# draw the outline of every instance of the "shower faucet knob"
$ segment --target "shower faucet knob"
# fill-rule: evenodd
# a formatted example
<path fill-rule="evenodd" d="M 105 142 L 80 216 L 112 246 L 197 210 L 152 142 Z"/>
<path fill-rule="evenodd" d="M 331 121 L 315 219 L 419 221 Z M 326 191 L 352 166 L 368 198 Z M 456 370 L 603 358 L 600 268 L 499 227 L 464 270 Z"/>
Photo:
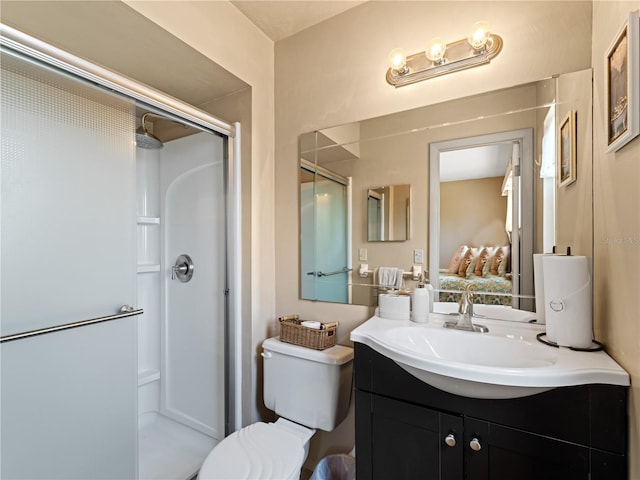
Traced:
<path fill-rule="evenodd" d="M 194 265 L 192 260 L 187 254 L 183 254 L 178 257 L 175 263 L 171 268 L 171 280 L 178 280 L 184 283 L 189 282 L 193 276 L 194 270 Z"/>

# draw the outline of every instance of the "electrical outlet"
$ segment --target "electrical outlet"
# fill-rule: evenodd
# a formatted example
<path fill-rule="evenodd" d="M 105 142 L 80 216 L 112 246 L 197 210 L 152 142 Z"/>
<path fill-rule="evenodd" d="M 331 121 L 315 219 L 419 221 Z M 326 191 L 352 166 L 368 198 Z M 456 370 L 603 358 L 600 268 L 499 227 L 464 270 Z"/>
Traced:
<path fill-rule="evenodd" d="M 367 253 L 367 248 L 359 248 L 359 260 L 362 261 L 367 261 L 368 251 Z"/>
<path fill-rule="evenodd" d="M 413 251 L 414 256 L 413 263 L 416 264 L 423 264 L 424 262 L 424 250 L 422 249 L 414 249 L 414 253 Z"/>

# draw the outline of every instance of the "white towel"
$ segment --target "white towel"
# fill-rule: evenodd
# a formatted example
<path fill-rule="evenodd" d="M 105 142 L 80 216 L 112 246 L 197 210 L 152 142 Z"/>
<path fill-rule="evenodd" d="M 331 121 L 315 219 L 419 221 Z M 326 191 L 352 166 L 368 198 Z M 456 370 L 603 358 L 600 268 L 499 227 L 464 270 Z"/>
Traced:
<path fill-rule="evenodd" d="M 308 327 L 306 328 L 318 329 L 318 330 L 322 328 L 321 322 L 317 321 L 302 321 L 301 324 L 303 326 Z"/>
<path fill-rule="evenodd" d="M 403 277 L 403 269 L 395 267 L 379 267 L 378 272 L 378 285 L 384 287 L 398 289 L 402 289 Z"/>

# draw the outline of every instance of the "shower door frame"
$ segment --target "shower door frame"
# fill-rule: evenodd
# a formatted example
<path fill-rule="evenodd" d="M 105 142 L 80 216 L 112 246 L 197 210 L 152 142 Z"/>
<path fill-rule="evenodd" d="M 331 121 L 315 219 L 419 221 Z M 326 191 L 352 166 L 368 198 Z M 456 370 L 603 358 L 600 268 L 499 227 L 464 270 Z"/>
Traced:
<path fill-rule="evenodd" d="M 6 25 L 0 23 L 0 45 L 60 70 L 136 100 L 139 106 L 147 106 L 165 113 L 201 130 L 218 133 L 226 137 L 224 157 L 225 168 L 226 256 L 225 317 L 224 321 L 225 341 L 224 361 L 225 365 L 225 411 L 224 415 L 225 435 L 241 428 L 243 423 L 241 406 L 243 390 L 242 367 L 242 313 L 240 284 L 242 232 L 241 226 L 240 123 L 230 124 L 173 97 L 53 46 Z"/>

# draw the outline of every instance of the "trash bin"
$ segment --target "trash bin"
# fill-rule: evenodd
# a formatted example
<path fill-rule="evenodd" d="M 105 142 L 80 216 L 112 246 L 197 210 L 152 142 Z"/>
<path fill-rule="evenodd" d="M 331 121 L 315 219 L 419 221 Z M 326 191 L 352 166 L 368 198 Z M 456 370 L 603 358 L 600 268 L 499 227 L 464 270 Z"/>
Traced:
<path fill-rule="evenodd" d="M 336 454 L 322 458 L 315 468 L 311 477 L 310 480 L 356 480 L 356 472 L 355 459 L 353 456 L 345 454 Z"/>

